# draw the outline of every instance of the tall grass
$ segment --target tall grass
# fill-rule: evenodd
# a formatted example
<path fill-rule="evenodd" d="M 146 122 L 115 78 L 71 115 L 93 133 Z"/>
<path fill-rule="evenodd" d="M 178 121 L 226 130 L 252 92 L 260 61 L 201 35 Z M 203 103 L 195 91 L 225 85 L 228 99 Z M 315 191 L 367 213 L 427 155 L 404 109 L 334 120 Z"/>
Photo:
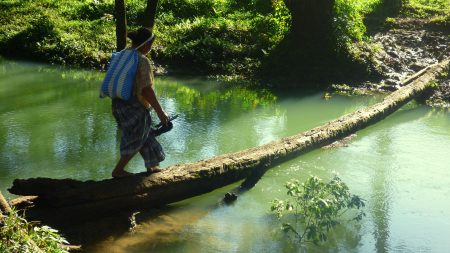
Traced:
<path fill-rule="evenodd" d="M 0 227 L 0 252 L 13 253 L 36 252 L 36 247 L 40 249 L 42 252 L 59 253 L 67 253 L 68 251 L 64 248 L 64 244 L 69 244 L 63 237 L 58 234 L 58 231 L 46 226 L 38 226 L 35 224 L 27 221 L 18 214 L 14 209 L 9 215 L 4 215 L 0 214 L 1 218 Z"/>
<path fill-rule="evenodd" d="M 415 14 L 422 16 L 429 14 L 434 14 L 449 15 L 450 11 L 450 1 L 446 0 L 407 0 L 405 5 L 410 11 L 410 9 L 414 9 Z"/>

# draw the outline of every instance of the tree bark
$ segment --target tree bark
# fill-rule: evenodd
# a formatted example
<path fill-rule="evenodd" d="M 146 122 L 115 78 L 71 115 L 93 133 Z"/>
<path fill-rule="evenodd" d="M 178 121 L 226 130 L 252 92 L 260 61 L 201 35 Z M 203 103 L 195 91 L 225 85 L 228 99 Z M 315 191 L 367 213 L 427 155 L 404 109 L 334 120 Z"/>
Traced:
<path fill-rule="evenodd" d="M 264 58 L 258 73 L 263 82 L 276 83 L 280 86 L 299 86 L 305 88 L 318 88 L 332 79 L 334 81 L 342 79 L 341 69 L 343 64 L 353 66 L 343 54 L 337 52 L 337 41 L 333 26 L 334 10 L 335 0 L 284 0 L 285 4 L 289 10 L 291 15 L 291 23 L 289 32 L 277 46 L 272 49 L 268 57 Z"/>
<path fill-rule="evenodd" d="M 448 57 L 442 62 L 432 65 L 406 81 L 401 89 L 385 97 L 383 101 L 371 106 L 343 116 L 324 125 L 302 133 L 275 141 L 265 145 L 230 154 L 220 156 L 190 164 L 179 164 L 171 166 L 161 172 L 149 176 L 143 173 L 120 179 L 112 179 L 100 181 L 88 181 L 84 182 L 68 179 L 60 180 L 45 178 L 14 180 L 12 188 L 8 191 L 20 195 L 39 195 L 37 205 L 54 211 L 68 213 L 68 209 L 77 214 L 87 210 L 89 215 L 115 212 L 126 209 L 156 207 L 202 194 L 254 175 L 260 175 L 269 167 L 309 151 L 329 144 L 379 121 L 395 111 L 428 88 L 430 81 L 436 78 L 438 74 L 448 68 L 450 60 Z"/>
<path fill-rule="evenodd" d="M 158 0 L 147 0 L 147 5 L 144 14 L 143 26 L 152 30 L 154 26 L 157 8 L 158 4 Z"/>
<path fill-rule="evenodd" d="M 125 0 L 115 0 L 115 7 L 116 29 L 116 39 L 117 51 L 121 51 L 122 50 L 126 47 L 127 29 L 126 13 Z"/>
<path fill-rule="evenodd" d="M 399 13 L 402 7 L 402 0 L 384 0 L 384 4 L 385 4 L 387 9 L 391 11 L 394 15 Z"/>
<path fill-rule="evenodd" d="M 290 38 L 297 42 L 301 48 L 312 49 L 316 49 L 315 51 L 331 50 L 333 46 L 333 26 L 332 22 L 333 16 L 333 11 L 335 0 L 283 0 L 291 13 L 291 23 Z"/>

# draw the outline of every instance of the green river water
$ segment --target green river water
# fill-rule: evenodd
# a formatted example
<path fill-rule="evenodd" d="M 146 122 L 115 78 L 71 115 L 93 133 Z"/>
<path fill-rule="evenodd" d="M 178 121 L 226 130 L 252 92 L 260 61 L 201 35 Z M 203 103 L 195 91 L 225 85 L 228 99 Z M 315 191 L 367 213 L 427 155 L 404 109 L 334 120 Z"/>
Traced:
<path fill-rule="evenodd" d="M 253 188 L 239 195 L 238 200 L 233 205 L 223 205 L 220 201 L 225 193 L 239 186 L 239 182 L 204 195 L 176 203 L 139 223 L 133 232 L 115 234 L 104 240 L 85 246 L 86 252 L 299 252 L 450 252 L 450 113 L 410 103 L 384 120 L 359 132 L 346 147 L 315 150 L 270 169 Z M 98 99 L 98 90 L 103 74 L 89 71 L 64 70 L 42 65 L 4 61 L 0 65 L 0 190 L 9 198 L 13 197 L 6 190 L 15 178 L 44 177 L 78 179 L 82 180 L 110 178 L 111 171 L 118 157 L 119 142 L 109 99 Z M 324 101 L 319 93 L 253 91 L 242 88 L 226 88 L 215 82 L 195 79 L 158 78 L 157 89 L 163 106 L 169 114 L 179 114 L 172 131 L 159 138 L 168 156 L 161 166 L 195 161 L 259 145 L 321 125 L 332 119 L 377 102 L 381 98 L 336 96 Z M 337 172 L 353 193 L 359 195 L 366 200 L 366 215 L 360 223 L 345 222 L 329 234 L 329 241 L 321 246 L 308 245 L 302 249 L 280 230 L 281 223 L 269 212 L 271 199 L 287 197 L 284 184 L 291 179 L 304 180 L 312 174 L 326 180 L 332 177 Z M 142 159 L 137 155 L 127 167 L 130 172 L 144 171 Z"/>

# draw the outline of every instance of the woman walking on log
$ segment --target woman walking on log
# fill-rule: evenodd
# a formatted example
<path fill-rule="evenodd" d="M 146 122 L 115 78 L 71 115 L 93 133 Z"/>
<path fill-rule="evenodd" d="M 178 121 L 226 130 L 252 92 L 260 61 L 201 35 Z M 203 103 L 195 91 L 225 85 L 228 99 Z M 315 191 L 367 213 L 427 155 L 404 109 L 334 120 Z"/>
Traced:
<path fill-rule="evenodd" d="M 159 163 L 165 159 L 165 154 L 160 144 L 155 137 L 151 130 L 151 118 L 149 112 L 150 109 L 154 109 L 161 123 L 165 125 L 169 123 L 169 119 L 166 113 L 161 106 L 156 96 L 154 89 L 154 79 L 151 64 L 149 60 L 145 55 L 150 52 L 155 36 L 151 31 L 145 28 L 140 28 L 139 30 L 130 32 L 126 36 L 132 40 L 132 45 L 129 49 L 137 51 L 137 55 L 138 62 L 131 95 L 128 100 L 117 98 L 112 98 L 112 112 L 117 122 L 122 134 L 120 146 L 120 158 L 112 172 L 112 178 L 118 178 L 132 175 L 132 173 L 125 171 L 124 168 L 135 154 L 139 152 L 144 160 L 147 172 L 152 173 L 160 172 Z"/>

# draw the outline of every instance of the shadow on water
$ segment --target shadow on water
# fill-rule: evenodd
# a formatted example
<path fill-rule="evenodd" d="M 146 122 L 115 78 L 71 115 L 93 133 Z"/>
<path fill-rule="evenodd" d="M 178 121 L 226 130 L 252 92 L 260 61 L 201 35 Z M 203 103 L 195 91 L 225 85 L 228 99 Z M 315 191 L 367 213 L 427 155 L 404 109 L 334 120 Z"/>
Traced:
<path fill-rule="evenodd" d="M 258 235 L 255 235 L 251 223 L 243 222 L 239 219 L 230 219 L 229 215 L 238 217 L 236 205 L 242 205 L 244 200 L 239 200 L 229 205 L 224 203 L 216 197 L 210 196 L 203 200 L 195 199 L 195 206 L 187 204 L 176 204 L 157 210 L 143 211 L 135 216 L 136 226 L 132 229 L 124 227 L 119 231 L 106 233 L 102 240 L 96 240 L 84 247 L 85 252 L 113 252 L 117 253 L 148 252 L 208 252 L 212 251 L 229 252 L 336 252 L 337 248 L 341 252 L 354 252 L 361 240 L 360 226 L 344 222 L 328 234 L 329 238 L 325 245 L 318 246 L 311 244 L 300 246 L 295 239 L 281 230 L 279 222 L 273 214 L 266 214 L 258 218 L 259 226 L 264 226 L 263 230 L 259 229 Z M 224 214 L 227 225 L 218 220 Z M 107 220 L 103 227 L 108 229 L 108 222 L 113 220 Z M 208 245 L 214 245 L 216 251 Z"/>
<path fill-rule="evenodd" d="M 223 197 L 225 192 L 235 192 L 240 198 L 253 188 L 268 168 L 258 170 L 237 186 L 227 186 L 217 190 L 205 200 L 203 195 L 158 208 L 148 209 L 136 209 L 109 214 L 98 215 L 94 214 L 89 218 L 82 214 L 78 215 L 71 212 L 71 216 L 63 220 L 59 216 L 59 211 L 51 209 L 28 213 L 28 217 L 32 220 L 38 220 L 61 231 L 66 238 L 73 244 L 82 244 L 86 253 L 93 249 L 97 252 L 140 252 L 144 249 L 165 248 L 169 243 L 173 248 L 178 244 L 186 243 L 177 236 L 182 234 L 189 225 L 203 219 L 210 213 L 223 209 L 232 208 L 237 202 L 227 202 Z M 295 247 L 288 243 L 282 247 Z M 265 218 L 271 220 L 275 216 L 268 216 Z M 196 205 L 189 205 L 194 201 Z"/>

